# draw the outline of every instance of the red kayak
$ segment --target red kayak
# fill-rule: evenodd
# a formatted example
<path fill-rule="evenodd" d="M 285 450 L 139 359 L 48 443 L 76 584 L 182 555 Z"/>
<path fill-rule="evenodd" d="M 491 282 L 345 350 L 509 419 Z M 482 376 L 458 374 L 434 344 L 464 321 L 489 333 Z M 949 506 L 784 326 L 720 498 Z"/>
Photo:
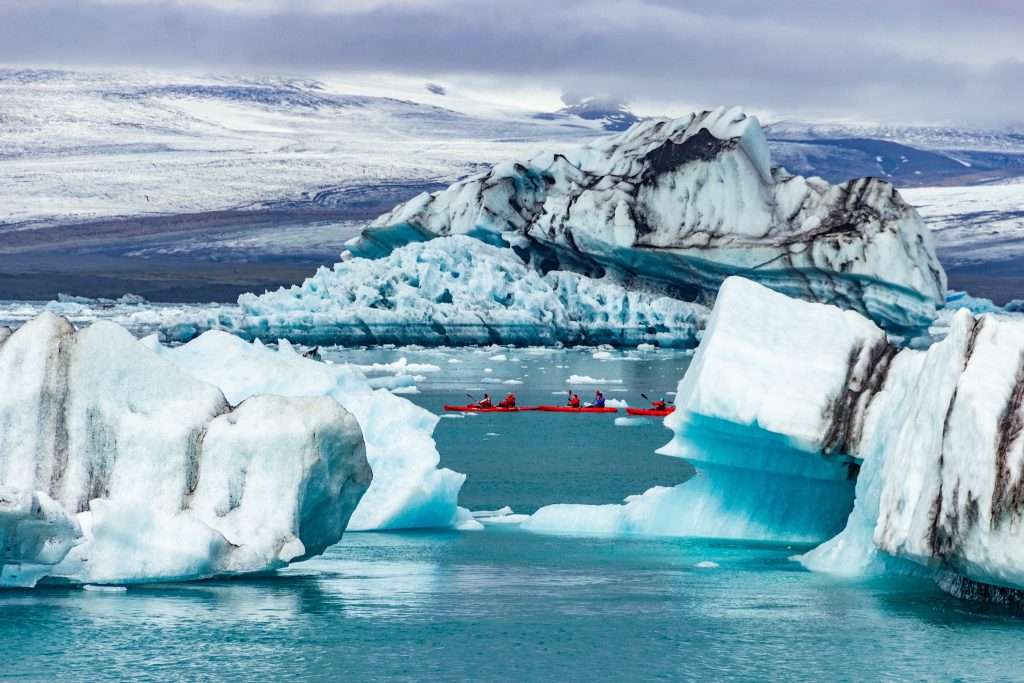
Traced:
<path fill-rule="evenodd" d="M 454 412 L 492 412 L 503 413 L 529 411 L 537 410 L 536 408 L 530 407 L 518 407 L 508 408 L 495 406 L 487 408 L 475 404 L 467 405 L 455 405 L 445 404 L 443 407 L 445 411 Z"/>
<path fill-rule="evenodd" d="M 669 407 L 663 410 L 655 409 L 631 408 L 633 407 L 626 408 L 627 414 L 637 416 L 653 416 L 664 417 L 674 412 L 675 406 Z"/>
<path fill-rule="evenodd" d="M 588 413 L 617 413 L 619 409 L 611 407 L 586 407 L 574 408 L 569 406 L 541 405 L 534 409 L 544 412 Z"/>

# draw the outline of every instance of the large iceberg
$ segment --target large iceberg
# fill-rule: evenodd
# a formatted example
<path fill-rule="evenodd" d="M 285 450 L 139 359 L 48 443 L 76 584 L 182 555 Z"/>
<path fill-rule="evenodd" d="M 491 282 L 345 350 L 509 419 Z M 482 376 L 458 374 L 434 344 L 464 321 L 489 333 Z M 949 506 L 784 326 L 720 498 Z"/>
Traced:
<path fill-rule="evenodd" d="M 676 435 L 661 452 L 688 458 L 707 479 L 687 508 L 687 483 L 678 487 L 674 506 L 658 507 L 656 490 L 627 503 L 621 514 L 687 515 L 707 526 L 705 500 L 711 495 L 722 509 L 770 529 L 762 538 L 777 539 L 801 535 L 817 519 L 817 533 L 838 525 L 843 531 L 800 558 L 811 569 L 851 575 L 907 566 L 936 575 L 944 588 L 973 596 L 986 592 L 979 585 L 1024 589 L 1024 319 L 988 313 L 977 317 L 965 308 L 953 316 L 946 337 L 923 350 L 895 347 L 879 327 L 855 312 L 786 297 L 745 279 L 731 278 L 724 283 L 701 345 L 678 389 L 679 406 L 665 421 Z M 731 479 L 715 482 L 719 472 L 728 472 Z M 856 477 L 855 500 L 850 498 L 852 480 Z M 803 496 L 789 499 L 794 486 Z M 739 471 L 750 475 L 737 484 Z M 692 518 L 678 527 L 695 526 Z"/>
<path fill-rule="evenodd" d="M 457 505 L 458 495 L 465 478 L 464 474 L 438 467 L 440 458 L 432 436 L 439 417 L 384 389 L 374 389 L 358 368 L 349 365 L 328 363 L 305 357 L 283 339 L 276 350 L 257 341 L 251 343 L 221 331 L 209 331 L 187 344 L 175 347 L 162 346 L 153 336 L 143 341 L 161 357 L 189 375 L 220 388 L 231 403 L 242 402 L 262 394 L 302 397 L 328 397 L 356 417 L 362 429 L 367 459 L 373 472 L 373 481 L 349 521 L 348 530 L 373 530 L 377 529 L 477 527 L 468 512 Z"/>
<path fill-rule="evenodd" d="M 856 313 L 821 304 L 797 301 L 739 277 L 724 282 L 703 340 L 678 387 L 676 411 L 664 420 L 675 436 L 659 453 L 686 459 L 698 468 L 695 478 L 671 488 L 657 487 L 618 506 L 549 506 L 538 511 L 522 526 L 528 530 L 585 533 L 635 533 L 799 543 L 820 543 L 840 531 L 853 504 L 854 482 L 859 463 L 850 450 L 860 429 L 855 404 L 868 402 L 877 390 L 878 376 L 870 372 L 894 353 L 884 334 L 872 323 Z M 804 317 L 779 315 L 788 305 L 812 312 Z M 853 383 L 860 389 L 853 394 L 845 390 Z"/>
<path fill-rule="evenodd" d="M 704 306 L 650 293 L 629 290 L 615 282 L 558 270 L 542 274 L 508 249 L 494 247 L 460 234 L 440 240 L 406 245 L 381 259 L 354 258 L 320 270 L 302 284 L 259 295 L 242 294 L 237 310 L 213 309 L 208 316 L 194 310 L 177 320 L 168 320 L 161 333 L 166 340 L 185 341 L 204 329 L 219 328 L 247 338 L 284 339 L 307 344 L 358 344 L 489 345 L 613 344 L 625 347 L 654 342 L 662 346 L 695 346 L 707 312 Z"/>
<path fill-rule="evenodd" d="M 857 452 L 863 459 L 854 509 L 843 533 L 801 558 L 809 568 L 843 574 L 859 574 L 885 569 L 893 556 L 948 575 L 997 586 L 1024 588 L 1024 440 L 1020 439 L 1024 417 L 1024 320 L 988 314 L 977 317 L 965 310 L 955 315 L 946 338 L 924 351 L 903 350 L 890 362 L 883 387 L 858 419 L 864 426 Z M 947 578 L 940 584 L 948 587 L 965 585 Z"/>
<path fill-rule="evenodd" d="M 379 257 L 406 243 L 463 233 L 494 244 L 509 245 L 544 270 L 567 268 L 594 275 L 609 273 L 628 283 L 663 287 L 688 300 L 712 300 L 723 279 L 737 273 L 793 296 L 830 303 L 862 312 L 892 331 L 903 332 L 924 330 L 945 298 L 946 277 L 936 257 L 931 235 L 914 209 L 886 182 L 868 177 L 833 186 L 820 178 L 801 178 L 771 166 L 767 142 L 757 120 L 736 109 L 721 108 L 677 119 L 648 119 L 623 132 L 573 151 L 540 154 L 522 163 L 505 162 L 433 194 L 422 194 L 382 216 L 347 245 L 355 256 Z"/>
<path fill-rule="evenodd" d="M 121 327 L 103 321 L 79 332 L 64 319 L 46 312 L 0 341 L 0 506 L 0 585 L 32 586 L 42 579 L 75 583 L 118 583 L 199 578 L 272 570 L 318 554 L 339 539 L 371 479 L 359 423 L 350 413 L 330 398 L 287 398 L 263 394 L 232 405 L 217 388 L 188 376 L 146 348 Z"/>

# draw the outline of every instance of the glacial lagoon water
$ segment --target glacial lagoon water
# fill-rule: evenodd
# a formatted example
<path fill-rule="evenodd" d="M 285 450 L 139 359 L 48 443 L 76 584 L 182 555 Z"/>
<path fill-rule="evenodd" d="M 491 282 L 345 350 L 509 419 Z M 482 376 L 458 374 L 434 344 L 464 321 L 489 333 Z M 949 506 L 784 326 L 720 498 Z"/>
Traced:
<path fill-rule="evenodd" d="M 284 680 L 587 680 L 915 680 L 1018 680 L 1024 675 L 1019 658 L 1024 616 L 1007 609 L 954 600 L 923 579 L 900 577 L 846 582 L 809 573 L 787 558 L 802 548 L 682 539 L 545 537 L 494 525 L 479 532 L 430 531 L 350 534 L 323 556 L 267 577 L 134 587 L 120 593 L 57 588 L 0 591 L 0 680 Z M 641 426 L 616 427 L 611 416 L 521 414 L 442 418 L 436 435 L 444 464 L 468 474 L 462 503 L 475 510 L 509 506 L 522 513 L 553 502 L 611 503 L 655 485 L 680 482 L 692 473 L 686 464 L 652 454 L 671 434 L 654 419 Z M 689 358 L 680 352 L 611 352 L 608 359 L 594 358 L 591 351 L 480 349 L 444 350 L 330 350 L 326 356 L 361 363 L 407 360 L 438 365 L 442 371 L 426 374 L 412 400 L 433 409 L 486 388 L 493 396 L 512 387 L 526 403 L 555 402 L 572 374 L 622 381 L 605 385 L 608 396 L 639 403 L 639 394 L 672 391 Z"/>

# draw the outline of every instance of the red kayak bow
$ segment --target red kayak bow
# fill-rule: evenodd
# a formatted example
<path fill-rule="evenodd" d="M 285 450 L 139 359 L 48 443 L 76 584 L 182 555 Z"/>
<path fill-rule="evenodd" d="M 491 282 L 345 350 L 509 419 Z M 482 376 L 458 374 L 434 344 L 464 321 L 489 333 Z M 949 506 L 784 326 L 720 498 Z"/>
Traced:
<path fill-rule="evenodd" d="M 631 407 L 626 409 L 627 414 L 637 416 L 651 416 L 664 417 L 674 412 L 675 408 L 673 407 L 669 407 L 663 410 L 653 409 L 633 408 Z"/>

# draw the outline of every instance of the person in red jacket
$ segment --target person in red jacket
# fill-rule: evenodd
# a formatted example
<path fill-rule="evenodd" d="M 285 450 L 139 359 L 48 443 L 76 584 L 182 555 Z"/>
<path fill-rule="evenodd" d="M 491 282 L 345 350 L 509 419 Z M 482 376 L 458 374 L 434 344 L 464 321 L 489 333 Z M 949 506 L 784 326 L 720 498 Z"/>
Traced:
<path fill-rule="evenodd" d="M 517 403 L 516 395 L 510 391 L 503 400 L 499 402 L 498 407 L 503 408 L 515 408 Z"/>
<path fill-rule="evenodd" d="M 489 394 L 485 393 L 482 399 L 478 401 L 478 406 L 481 408 L 493 408 L 493 404 Z"/>
<path fill-rule="evenodd" d="M 576 408 L 581 408 L 581 402 L 579 396 L 574 392 L 569 391 L 569 399 L 568 403 L 569 407 Z"/>

